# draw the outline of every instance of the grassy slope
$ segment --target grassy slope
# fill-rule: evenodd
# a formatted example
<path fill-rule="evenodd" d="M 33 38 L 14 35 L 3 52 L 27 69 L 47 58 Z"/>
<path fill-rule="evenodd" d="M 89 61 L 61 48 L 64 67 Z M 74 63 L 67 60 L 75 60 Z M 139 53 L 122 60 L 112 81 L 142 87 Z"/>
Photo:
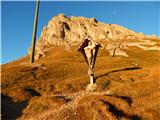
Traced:
<path fill-rule="evenodd" d="M 99 52 L 95 66 L 95 76 L 97 83 L 98 87 L 97 92 L 111 91 L 111 96 L 101 95 L 92 95 L 87 95 L 79 101 L 79 106 L 73 111 L 78 111 L 77 118 L 71 115 L 70 117 L 73 119 L 83 119 L 82 116 L 87 120 L 94 119 L 114 119 L 118 118 L 127 119 L 139 118 L 146 119 L 160 119 L 159 113 L 160 109 L 160 90 L 159 75 L 160 55 L 158 51 L 149 51 L 147 52 L 136 47 L 132 47 L 128 52 L 129 56 L 128 58 L 122 57 L 112 57 L 108 56 L 106 52 L 102 48 Z M 52 101 L 50 97 L 44 97 L 47 96 L 53 96 L 59 94 L 73 94 L 76 92 L 84 91 L 86 87 L 89 82 L 89 78 L 87 73 L 88 67 L 83 58 L 81 54 L 74 50 L 66 51 L 61 47 L 52 47 L 44 59 L 43 57 L 37 62 L 42 64 L 42 67 L 32 67 L 20 64 L 28 61 L 28 57 L 22 58 L 22 59 L 2 66 L 2 91 L 3 95 L 11 97 L 13 101 L 20 102 L 30 100 L 29 105 L 25 112 L 32 116 L 29 111 L 36 108 L 35 113 L 41 113 L 50 108 L 49 106 L 54 104 L 55 109 L 64 104 L 67 99 L 65 97 L 62 101 L 57 98 L 53 101 Z M 61 116 L 56 118 L 62 119 L 65 115 L 67 113 L 62 111 Z M 40 94 L 42 96 L 34 97 L 36 93 Z M 53 115 L 49 115 L 48 118 L 53 119 Z M 131 106 L 129 104 L 130 102 L 124 102 L 124 100 L 127 101 L 127 100 L 131 101 Z M 70 113 L 74 112 L 67 109 L 69 114 Z M 45 110 L 45 106 L 48 106 Z M 51 102 L 51 104 L 46 104 Z M 22 117 L 25 119 L 25 116 Z M 83 106 L 85 103 L 85 107 Z"/>

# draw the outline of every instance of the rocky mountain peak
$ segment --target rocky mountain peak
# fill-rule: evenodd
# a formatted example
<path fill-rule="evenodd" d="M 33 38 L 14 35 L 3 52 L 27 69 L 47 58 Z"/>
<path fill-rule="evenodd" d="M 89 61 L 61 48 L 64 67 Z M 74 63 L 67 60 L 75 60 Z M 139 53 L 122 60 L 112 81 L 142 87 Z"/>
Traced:
<path fill-rule="evenodd" d="M 37 60 L 40 56 L 44 56 L 46 51 L 49 46 L 57 46 L 64 45 L 69 48 L 71 46 L 79 44 L 85 36 L 90 36 L 93 40 L 98 41 L 103 41 L 103 43 L 108 42 L 115 40 L 132 39 L 141 39 L 145 37 L 146 36 L 142 33 L 137 33 L 133 31 L 118 25 L 114 24 L 109 24 L 101 22 L 99 22 L 94 18 L 86 18 L 81 16 L 77 17 L 71 16 L 72 17 L 67 17 L 63 14 L 57 14 L 59 15 L 55 16 L 49 21 L 47 26 L 44 26 L 44 27 L 39 38 L 38 39 L 36 46 L 36 58 Z M 29 52 L 30 54 L 30 49 Z"/>

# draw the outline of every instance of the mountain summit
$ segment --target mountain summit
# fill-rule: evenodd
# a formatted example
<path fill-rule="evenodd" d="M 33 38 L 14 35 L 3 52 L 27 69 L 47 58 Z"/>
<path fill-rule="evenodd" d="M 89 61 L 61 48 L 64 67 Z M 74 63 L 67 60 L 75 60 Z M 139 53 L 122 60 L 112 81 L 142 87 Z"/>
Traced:
<path fill-rule="evenodd" d="M 107 42 L 126 39 L 126 40 L 131 39 L 144 39 L 146 36 L 142 33 L 138 33 L 121 26 L 114 24 L 107 24 L 102 22 L 98 22 L 95 18 L 75 17 L 74 16 L 68 17 L 67 17 L 63 14 L 58 14 L 58 15 L 52 18 L 48 23 L 48 25 L 43 28 L 43 29 L 36 45 L 36 58 L 37 60 L 40 56 L 44 56 L 46 52 L 48 47 L 53 45 L 54 46 L 64 45 L 69 48 L 71 46 L 79 44 L 85 36 L 91 36 L 89 37 L 96 41 L 103 41 L 103 43 L 106 43 Z"/>

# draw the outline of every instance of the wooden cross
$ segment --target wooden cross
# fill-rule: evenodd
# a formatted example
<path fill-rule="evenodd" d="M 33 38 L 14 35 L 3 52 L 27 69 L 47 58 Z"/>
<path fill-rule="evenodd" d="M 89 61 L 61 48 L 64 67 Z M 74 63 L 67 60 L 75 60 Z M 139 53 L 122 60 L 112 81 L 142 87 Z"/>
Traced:
<path fill-rule="evenodd" d="M 99 48 L 100 47 L 102 46 L 96 42 L 92 40 L 88 37 L 85 37 L 82 41 L 78 49 L 79 52 L 81 52 L 85 59 L 89 67 L 89 69 L 88 73 L 90 76 L 90 83 L 93 84 L 97 81 L 94 80 L 94 72 L 93 70 L 97 55 Z"/>

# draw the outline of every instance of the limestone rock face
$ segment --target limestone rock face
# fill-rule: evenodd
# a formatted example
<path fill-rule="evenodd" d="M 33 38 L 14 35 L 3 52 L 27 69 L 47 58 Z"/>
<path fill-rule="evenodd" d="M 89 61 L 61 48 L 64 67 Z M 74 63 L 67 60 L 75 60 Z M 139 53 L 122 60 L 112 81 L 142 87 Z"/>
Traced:
<path fill-rule="evenodd" d="M 36 44 L 36 51 L 35 58 L 37 59 L 42 56 L 43 57 L 44 57 L 48 47 L 51 46 L 55 46 L 64 45 L 69 48 L 71 46 L 79 44 L 85 36 L 90 36 L 93 40 L 98 41 L 98 40 L 109 41 L 120 39 L 140 39 L 145 37 L 145 35 L 141 33 L 137 33 L 133 31 L 123 27 L 119 26 L 115 24 L 108 24 L 100 22 L 98 22 L 95 18 L 75 17 L 67 17 L 63 14 L 59 14 L 51 19 L 48 23 L 48 25 L 44 27 L 38 40 Z"/>

